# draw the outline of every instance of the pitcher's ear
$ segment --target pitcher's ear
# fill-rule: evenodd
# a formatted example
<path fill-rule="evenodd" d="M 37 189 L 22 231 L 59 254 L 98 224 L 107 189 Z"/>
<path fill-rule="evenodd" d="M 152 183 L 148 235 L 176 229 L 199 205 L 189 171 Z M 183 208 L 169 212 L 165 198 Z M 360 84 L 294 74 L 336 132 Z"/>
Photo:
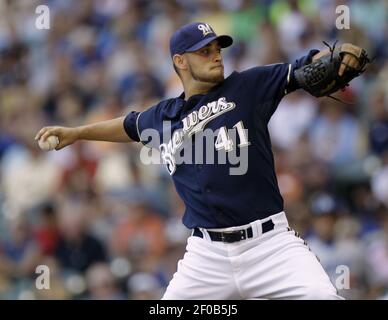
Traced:
<path fill-rule="evenodd" d="M 173 63 L 176 69 L 180 70 L 181 69 L 186 69 L 187 67 L 186 59 L 185 59 L 183 55 L 175 54 L 173 57 Z"/>

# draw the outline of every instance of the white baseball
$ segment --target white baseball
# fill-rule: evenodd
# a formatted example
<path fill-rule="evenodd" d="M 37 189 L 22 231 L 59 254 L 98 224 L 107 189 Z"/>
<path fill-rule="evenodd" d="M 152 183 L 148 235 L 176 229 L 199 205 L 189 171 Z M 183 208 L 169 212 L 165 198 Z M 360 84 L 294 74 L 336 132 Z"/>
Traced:
<path fill-rule="evenodd" d="M 39 139 L 38 143 L 40 148 L 45 151 L 49 151 L 55 149 L 55 147 L 59 144 L 59 140 L 57 136 L 52 136 L 54 135 L 47 137 L 48 138 L 44 141 L 41 139 Z"/>

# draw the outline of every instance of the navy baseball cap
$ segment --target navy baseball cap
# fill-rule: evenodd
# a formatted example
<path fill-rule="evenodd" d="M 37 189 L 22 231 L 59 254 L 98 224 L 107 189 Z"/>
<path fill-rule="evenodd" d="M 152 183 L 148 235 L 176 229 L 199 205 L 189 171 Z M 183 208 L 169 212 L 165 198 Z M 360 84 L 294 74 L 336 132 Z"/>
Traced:
<path fill-rule="evenodd" d="M 182 54 L 186 52 L 192 52 L 202 48 L 214 40 L 218 40 L 219 43 L 222 48 L 229 47 L 233 42 L 233 38 L 227 35 L 222 35 L 218 36 L 214 31 L 209 24 L 201 22 L 195 22 L 183 26 L 176 31 L 175 31 L 170 40 L 170 49 L 171 57 L 177 54 Z"/>

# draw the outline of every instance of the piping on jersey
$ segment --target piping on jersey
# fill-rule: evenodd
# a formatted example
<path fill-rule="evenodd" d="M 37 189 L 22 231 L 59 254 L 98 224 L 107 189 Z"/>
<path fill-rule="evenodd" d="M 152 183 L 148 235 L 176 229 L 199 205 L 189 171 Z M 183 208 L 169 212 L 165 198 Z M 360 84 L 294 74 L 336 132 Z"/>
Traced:
<path fill-rule="evenodd" d="M 287 91 L 287 87 L 290 81 L 290 78 L 292 66 L 290 63 L 288 69 L 287 82 L 285 92 L 285 94 L 289 93 Z"/>

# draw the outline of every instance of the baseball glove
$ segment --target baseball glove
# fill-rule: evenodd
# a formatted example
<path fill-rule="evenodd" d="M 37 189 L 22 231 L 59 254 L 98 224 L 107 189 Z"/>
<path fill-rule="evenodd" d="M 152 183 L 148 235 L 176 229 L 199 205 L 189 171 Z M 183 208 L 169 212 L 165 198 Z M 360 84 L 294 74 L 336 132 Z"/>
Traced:
<path fill-rule="evenodd" d="M 348 86 L 350 81 L 365 71 L 365 67 L 370 61 L 365 50 L 349 43 L 342 44 L 336 48 L 336 41 L 332 47 L 325 42 L 323 43 L 329 47 L 330 52 L 311 63 L 300 68 L 295 71 L 294 75 L 297 82 L 301 87 L 315 97 L 329 96 L 335 92 Z M 353 55 L 358 61 L 358 68 L 355 68 L 348 66 L 342 76 L 338 74 L 341 64 L 345 64 L 342 60 L 345 53 Z"/>

